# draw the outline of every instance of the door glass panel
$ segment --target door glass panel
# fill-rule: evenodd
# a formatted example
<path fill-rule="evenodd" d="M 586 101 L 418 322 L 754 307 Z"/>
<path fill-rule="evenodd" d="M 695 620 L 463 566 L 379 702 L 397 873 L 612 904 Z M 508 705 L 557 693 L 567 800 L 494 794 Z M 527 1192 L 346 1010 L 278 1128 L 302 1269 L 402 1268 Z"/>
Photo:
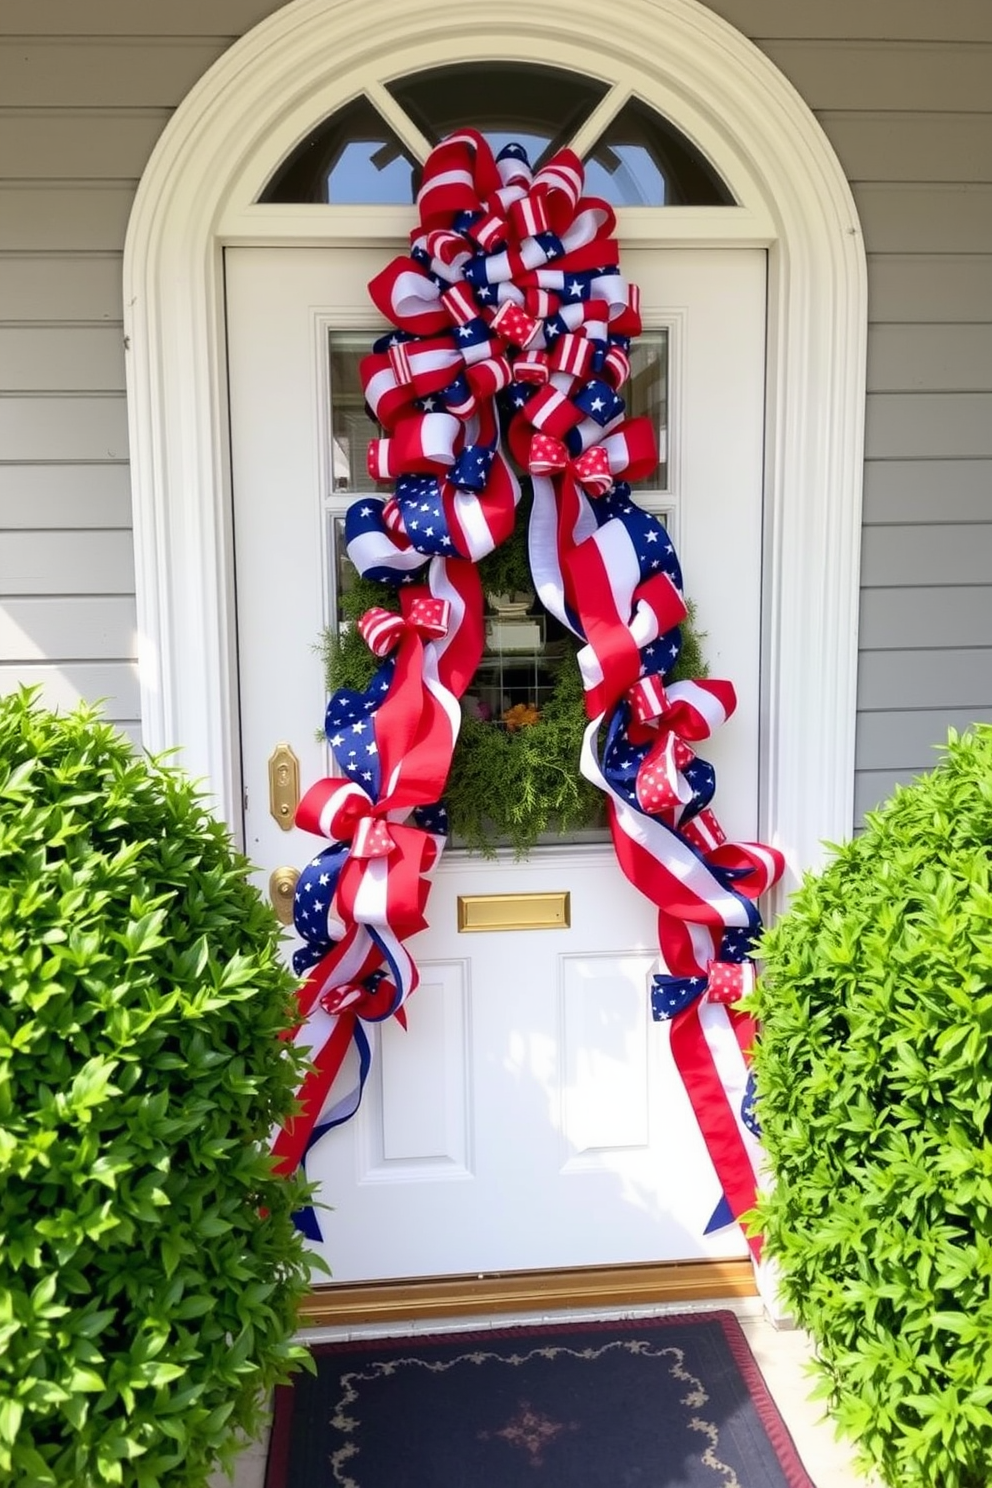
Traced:
<path fill-rule="evenodd" d="M 368 415 L 359 374 L 360 361 L 369 352 L 375 333 L 364 332 L 350 333 L 331 332 L 329 336 L 332 488 L 336 492 L 348 493 L 381 489 L 368 473 L 367 452 L 369 441 L 379 434 L 379 427 Z"/>
<path fill-rule="evenodd" d="M 576 639 L 544 610 L 532 588 L 510 593 L 485 593 L 485 650 L 476 675 L 462 701 L 462 712 L 494 728 L 514 735 L 539 720 L 558 686 L 564 668 L 575 668 Z M 357 614 L 355 599 L 347 600 L 360 578 L 346 554 L 345 513 L 354 496 L 364 491 L 390 492 L 391 486 L 377 485 L 367 473 L 366 446 L 380 431 L 367 412 L 359 374 L 360 361 L 368 352 L 376 333 L 330 331 L 328 340 L 330 382 L 331 488 L 327 498 L 326 527 L 332 591 L 325 610 L 329 625 L 339 637 L 349 630 Z M 631 377 L 623 389 L 629 416 L 650 416 L 658 435 L 659 465 L 637 488 L 646 508 L 668 517 L 664 495 L 668 488 L 669 330 L 664 328 L 645 331 L 631 346 Z M 540 840 L 549 844 L 601 841 L 608 835 L 602 801 L 596 797 L 596 814 L 583 826 L 564 834 L 549 834 Z M 381 596 L 363 597 L 359 609 L 367 603 L 392 604 L 392 590 L 382 585 Z M 527 524 L 525 496 L 518 522 Z M 454 822 L 451 843 L 460 846 Z"/>
<path fill-rule="evenodd" d="M 660 462 L 652 474 L 633 486 L 638 491 L 668 491 L 669 330 L 665 329 L 645 331 L 630 346 L 631 375 L 622 392 L 626 402 L 628 416 L 649 416 L 655 427 Z"/>
<path fill-rule="evenodd" d="M 322 122 L 286 159 L 267 185 L 260 199 L 264 203 L 308 202 L 336 204 L 413 204 L 420 169 L 369 100 L 360 97 Z"/>
<path fill-rule="evenodd" d="M 495 151 L 516 140 L 526 148 L 532 166 L 565 145 L 607 92 L 607 84 L 572 72 L 522 63 L 490 62 L 459 64 L 416 73 L 387 84 L 388 90 L 433 144 L 455 129 L 471 126 L 481 131 Z"/>

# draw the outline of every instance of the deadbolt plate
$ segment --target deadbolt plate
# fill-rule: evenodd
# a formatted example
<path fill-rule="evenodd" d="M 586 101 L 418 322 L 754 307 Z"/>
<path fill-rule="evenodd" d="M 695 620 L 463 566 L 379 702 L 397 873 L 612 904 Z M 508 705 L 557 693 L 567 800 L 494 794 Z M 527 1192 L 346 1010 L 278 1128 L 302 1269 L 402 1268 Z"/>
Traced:
<path fill-rule="evenodd" d="M 276 746 L 268 762 L 268 773 L 270 796 L 270 813 L 283 830 L 291 830 L 294 824 L 295 814 L 299 799 L 300 767 L 298 759 L 288 743 L 282 742 Z"/>

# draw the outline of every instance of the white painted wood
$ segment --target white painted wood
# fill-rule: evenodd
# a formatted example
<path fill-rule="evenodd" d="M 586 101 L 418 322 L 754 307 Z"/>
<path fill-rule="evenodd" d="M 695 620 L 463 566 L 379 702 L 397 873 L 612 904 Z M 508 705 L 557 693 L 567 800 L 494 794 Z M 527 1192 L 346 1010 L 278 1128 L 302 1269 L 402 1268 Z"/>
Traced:
<path fill-rule="evenodd" d="M 5 597 L 0 608 L 0 661 L 28 662 L 70 658 L 93 660 L 133 658 L 136 654 L 136 628 L 134 599 L 130 596 L 100 596 L 19 598 Z"/>
<path fill-rule="evenodd" d="M 865 589 L 862 593 L 860 632 L 861 644 L 865 650 L 901 649 L 939 645 L 953 647 L 992 646 L 992 583 L 963 584 L 953 583 L 945 586 Z"/>
<path fill-rule="evenodd" d="M 78 33 L 70 38 L 28 36 L 17 38 L 0 37 L 0 94 L 6 107 L 26 106 L 155 108 L 172 106 L 182 98 L 229 44 L 229 38 L 106 37 L 101 38 Z"/>
<path fill-rule="evenodd" d="M 434 61 L 489 51 L 510 33 L 520 59 L 546 60 L 550 38 L 571 66 L 623 78 L 700 143 L 748 212 L 770 224 L 770 368 L 767 440 L 766 538 L 770 557 L 764 711 L 768 727 L 762 786 L 762 829 L 784 847 L 796 869 L 819 860 L 822 839 L 842 836 L 850 824 L 864 371 L 865 267 L 856 211 L 838 163 L 810 112 L 773 66 L 738 34 L 692 0 L 631 1 L 606 55 L 598 42 L 601 16 L 590 0 L 552 0 L 538 11 L 521 0 L 507 0 L 491 33 L 477 16 L 459 13 L 428 46 L 419 5 L 379 0 L 347 12 L 326 0 L 300 0 L 283 8 L 231 49 L 186 100 L 164 133 L 142 182 L 129 230 L 124 283 L 133 353 L 130 377 L 142 633 L 146 638 L 144 713 L 150 743 L 184 742 L 193 771 L 209 778 L 222 808 L 233 820 L 239 795 L 236 734 L 232 724 L 232 592 L 224 498 L 226 476 L 219 265 L 220 222 L 231 232 L 254 198 L 237 181 L 263 182 L 291 143 L 371 76 L 387 76 L 422 56 Z M 807 663 L 830 637 L 815 677 Z M 792 722 L 798 714 L 807 724 L 801 748 Z"/>
<path fill-rule="evenodd" d="M 103 462 L 127 459 L 127 414 L 124 397 L 120 395 L 42 396 L 11 396 L 0 400 L 0 443 L 6 458 L 13 462 L 94 460 Z"/>
<path fill-rule="evenodd" d="M 132 183 L 106 185 L 101 183 L 22 183 L 0 185 L 0 251 L 26 252 L 60 250 L 119 250 L 122 244 L 135 189 Z"/>
<path fill-rule="evenodd" d="M 82 109 L 26 107 L 20 110 L 6 109 L 0 113 L 0 177 L 9 179 L 138 178 L 158 137 L 169 116 L 169 109 Z"/>
<path fill-rule="evenodd" d="M 868 397 L 866 423 L 866 454 L 869 459 L 896 458 L 905 459 L 984 459 L 992 457 L 992 393 L 944 393 L 890 394 L 876 393 Z"/>
<path fill-rule="evenodd" d="M 651 1026 L 646 987 L 656 951 L 655 916 L 646 900 L 625 884 L 608 849 L 541 851 L 527 867 L 454 855 L 442 866 L 428 912 L 432 930 L 416 939 L 429 984 L 410 1010 L 410 1039 L 393 1034 L 370 1115 L 323 1140 L 307 1164 L 335 1215 L 328 1220 L 327 1257 L 341 1278 L 574 1264 L 740 1252 L 740 1237 L 699 1238 L 717 1198 L 686 1109 L 673 1129 L 672 1095 L 654 1092 L 654 1081 L 679 1082 L 658 1064 L 665 1031 Z M 323 687 L 311 644 L 335 609 L 328 586 L 325 513 L 344 512 L 352 497 L 333 495 L 329 457 L 327 328 L 374 327 L 365 284 L 381 259 L 377 251 L 230 249 L 226 256 L 234 504 L 247 846 L 264 882 L 278 863 L 304 863 L 317 847 L 313 837 L 280 829 L 267 810 L 267 758 L 284 738 L 302 758 L 304 783 L 327 769 L 312 730 L 323 714 Z M 713 674 L 733 678 L 740 698 L 739 713 L 704 752 L 718 769 L 717 812 L 731 836 L 753 837 L 757 819 L 765 255 L 759 251 L 625 251 L 624 272 L 640 286 L 644 327 L 670 325 L 672 490 L 662 500 L 676 512 L 681 557 Z M 514 890 L 531 883 L 572 893 L 572 931 L 458 936 L 454 894 Z M 708 1175 L 689 1195 L 667 1152 L 672 1145 Z M 607 1218 L 600 1212 L 618 1186 L 641 1199 Z M 444 1006 L 436 979 L 446 970 L 453 983 Z M 467 1129 L 473 1132 L 473 1157 L 458 1158 Z M 450 1062 L 468 1036 L 472 1047 L 461 1066 Z M 459 1118 L 458 1090 L 470 1104 Z M 688 1215 L 706 1208 L 694 1230 Z"/>
<path fill-rule="evenodd" d="M 992 575 L 992 522 L 941 525 L 909 524 L 904 526 L 870 527 L 865 529 L 863 559 L 865 584 L 869 587 L 928 585 L 986 584 Z"/>
<path fill-rule="evenodd" d="M 840 113 L 830 110 L 818 115 L 851 181 L 992 182 L 992 113 L 919 113 L 912 111 L 856 111 Z"/>
<path fill-rule="evenodd" d="M 925 770 L 933 767 L 939 759 L 939 746 L 946 744 L 948 729 L 953 728 L 961 733 L 977 722 L 992 722 L 992 706 L 979 709 L 912 709 L 862 712 L 859 717 L 857 755 L 858 768 L 867 771 L 890 768 Z"/>
<path fill-rule="evenodd" d="M 0 322 L 32 321 L 81 322 L 122 321 L 121 263 L 122 252 L 77 255 L 62 252 L 9 254 L 4 257 L 0 279 Z"/>
<path fill-rule="evenodd" d="M 752 38 L 840 39 L 861 38 L 890 42 L 895 36 L 905 40 L 940 41 L 992 41 L 992 16 L 986 0 L 942 0 L 938 6 L 931 0 L 873 0 L 867 5 L 861 0 L 831 0 L 828 5 L 809 0 L 713 0 L 708 0 L 708 6 Z"/>
<path fill-rule="evenodd" d="M 632 947 L 609 966 L 611 1024 L 595 1048 L 584 1051 L 630 1110 L 590 1113 L 600 1124 L 601 1145 L 580 1152 L 568 1083 L 569 1055 L 575 1067 L 576 1010 L 569 1005 L 581 977 L 594 983 L 602 972 L 602 884 L 609 865 L 609 851 L 589 850 L 571 872 L 576 892 L 571 930 L 465 935 L 459 948 L 471 956 L 467 1023 L 472 1121 L 468 1161 L 463 1171 L 453 1161 L 413 1162 L 410 1182 L 390 1182 L 367 1163 L 377 1141 L 375 1095 L 348 1127 L 323 1139 L 309 1160 L 334 1208 L 321 1214 L 325 1252 L 337 1280 L 393 1275 L 432 1275 L 442 1268 L 470 1273 L 669 1257 L 741 1255 L 742 1240 L 732 1229 L 704 1238 L 703 1230 L 719 1195 L 659 1025 L 650 1023 L 645 982 L 649 953 L 633 949 L 651 935 L 643 901 L 629 885 L 619 884 L 610 896 L 611 934 L 616 944 Z M 430 949 L 442 935 L 453 938 L 457 892 L 540 891 L 561 888 L 563 865 L 539 853 L 526 864 L 467 865 L 452 859 L 440 869 L 432 897 L 433 929 L 410 944 L 432 972 Z M 419 990 L 407 1005 L 412 1032 L 423 1010 Z M 624 1084 L 615 1066 L 634 1059 Z"/>
<path fill-rule="evenodd" d="M 650 1118 L 654 1066 L 652 1058 L 653 1031 L 644 1015 L 644 992 L 652 966 L 651 954 L 620 954 L 605 952 L 587 955 L 565 954 L 558 958 L 561 989 L 556 1057 L 561 1061 L 560 1126 L 566 1153 L 564 1172 L 603 1166 L 617 1149 L 649 1151 L 651 1143 Z"/>
<path fill-rule="evenodd" d="M 873 183 L 855 186 L 854 192 L 866 239 L 874 253 L 965 253 L 986 254 L 992 239 L 992 185 L 980 184 L 969 186 L 967 190 L 952 184 Z"/>
<path fill-rule="evenodd" d="M 992 254 L 870 254 L 868 260 L 870 319 L 877 322 L 967 322 L 987 318 L 992 301 Z"/>
<path fill-rule="evenodd" d="M 128 468 L 125 464 L 55 465 L 43 463 L 32 465 L 0 464 L 0 529 L 83 528 L 87 527 L 130 528 L 130 489 Z"/>
<path fill-rule="evenodd" d="M 967 648 L 919 649 L 911 651 L 862 652 L 859 679 L 859 705 L 876 709 L 905 709 L 920 704 L 922 679 L 926 677 L 925 703 L 931 708 L 986 709 L 992 696 L 992 649 L 974 646 Z"/>
<path fill-rule="evenodd" d="M 979 522 L 989 520 L 992 488 L 992 462 L 987 460 L 950 458 L 946 459 L 908 460 L 891 459 L 871 461 L 866 465 L 865 518 L 866 524 Z"/>
<path fill-rule="evenodd" d="M 44 706 L 61 711 L 71 710 L 81 701 L 101 704 L 104 716 L 111 721 L 134 721 L 138 716 L 138 693 L 136 669 L 132 663 L 79 664 L 75 663 L 47 663 L 30 665 L 0 664 L 0 695 L 12 692 L 20 686 L 41 686 L 40 699 Z"/>
<path fill-rule="evenodd" d="M 417 992 L 417 1013 L 404 1031 L 394 1019 L 382 1027 L 376 1063 L 369 1090 L 364 1141 L 359 1148 L 362 1183 L 381 1181 L 403 1186 L 411 1181 L 468 1177 L 471 1163 L 472 1109 L 470 1027 L 471 960 L 467 957 L 447 962 L 425 962 L 420 965 L 421 984 Z"/>
<path fill-rule="evenodd" d="M 984 112 L 989 110 L 989 71 L 992 64 L 992 47 L 987 43 L 947 44 L 934 47 L 903 40 L 897 24 L 889 40 L 765 41 L 762 49 L 793 84 L 811 108 L 819 110 L 893 110 L 925 112 L 954 110 Z"/>
<path fill-rule="evenodd" d="M 124 391 L 124 362 L 123 331 L 118 327 L 97 328 L 29 327 L 7 328 L 0 326 L 0 391 Z"/>
<path fill-rule="evenodd" d="M 84 593 L 133 594 L 132 538 L 129 531 L 14 531 L 6 533 L 0 546 L 0 593 L 7 595 L 31 595 Z"/>
<path fill-rule="evenodd" d="M 868 387 L 870 392 L 925 391 L 992 391 L 992 304 L 991 300 L 988 307 L 989 322 L 966 325 L 877 325 L 870 328 L 868 342 Z"/>

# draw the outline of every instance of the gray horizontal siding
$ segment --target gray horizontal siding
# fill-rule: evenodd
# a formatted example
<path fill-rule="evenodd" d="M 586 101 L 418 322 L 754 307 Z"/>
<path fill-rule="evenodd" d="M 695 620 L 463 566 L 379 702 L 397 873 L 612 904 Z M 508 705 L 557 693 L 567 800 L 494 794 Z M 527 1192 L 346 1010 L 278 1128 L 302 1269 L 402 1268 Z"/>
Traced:
<path fill-rule="evenodd" d="M 106 660 L 130 663 L 135 651 L 135 602 L 131 595 L 84 595 L 64 597 L 54 603 L 47 597 L 9 598 L 0 609 L 0 662 L 7 664 L 45 663 L 53 656 L 66 660 L 80 656 L 89 661 Z"/>
<path fill-rule="evenodd" d="M 887 254 L 868 252 L 869 311 L 872 322 L 924 324 L 930 322 L 967 324 L 974 321 L 985 322 L 992 318 L 992 255 L 992 251 L 982 254 L 955 253 L 951 254 Z"/>
<path fill-rule="evenodd" d="M 120 251 L 123 247 L 125 232 L 137 183 L 133 181 L 110 184 L 101 182 L 19 182 L 0 186 L 0 252 Z"/>
<path fill-rule="evenodd" d="M 871 462 L 866 469 L 864 492 L 864 520 L 867 527 L 890 523 L 921 523 L 988 522 L 992 509 L 992 462 L 952 458 L 944 461 L 931 459 L 925 461 L 893 460 Z M 881 534 L 876 541 L 885 544 Z"/>
<path fill-rule="evenodd" d="M 963 44 L 933 40 L 926 44 L 896 40 L 781 41 L 768 39 L 761 46 L 814 110 L 831 111 L 987 112 L 989 107 L 989 79 L 992 68 L 992 41 Z"/>
<path fill-rule="evenodd" d="M 957 324 L 881 324 L 873 327 L 870 338 L 868 364 L 868 387 L 870 392 L 923 391 L 992 391 L 992 322 L 987 323 Z"/>
<path fill-rule="evenodd" d="M 124 352 L 122 330 L 115 326 L 50 325 L 0 327 L 0 392 L 59 391 L 69 387 L 81 391 L 124 391 Z"/>
<path fill-rule="evenodd" d="M 888 41 L 896 37 L 908 41 L 992 41 L 992 9 L 987 0 L 867 0 L 766 0 L 707 0 L 708 6 L 753 39 L 846 40 L 851 39 Z M 17 0 L 28 5 L 31 0 Z"/>
<path fill-rule="evenodd" d="M 121 290 L 122 254 L 120 248 L 115 252 L 77 253 L 58 250 L 45 253 L 9 253 L 4 255 L 0 277 L 0 323 L 53 321 L 60 324 L 112 321 L 120 324 L 122 320 Z"/>
<path fill-rule="evenodd" d="M 897 525 L 881 527 L 866 526 L 863 533 L 862 554 L 862 584 L 865 589 L 874 588 L 960 584 L 992 583 L 992 521 L 943 525 L 939 521 L 939 504 L 935 504 L 933 520 L 930 524 Z"/>
<path fill-rule="evenodd" d="M 174 107 L 229 45 L 233 37 L 172 38 L 167 36 L 101 37 L 79 34 L 69 37 L 0 37 L 0 97 L 6 107 L 166 109 Z M 165 6 L 155 6 L 163 25 L 168 23 Z M 79 0 L 76 9 L 82 23 L 87 0 Z"/>
<path fill-rule="evenodd" d="M 869 251 L 876 253 L 970 253 L 987 254 L 992 240 L 992 185 L 981 183 L 967 186 L 944 183 L 855 183 L 854 194 Z M 990 77 L 992 73 L 992 59 L 990 55 Z"/>
<path fill-rule="evenodd" d="M 943 644 L 961 650 L 974 646 L 982 648 L 992 647 L 992 583 L 962 584 L 955 577 L 952 582 L 942 585 L 891 587 L 864 587 L 861 594 L 860 639 L 864 651 L 932 649 L 935 635 L 939 635 Z"/>
<path fill-rule="evenodd" d="M 107 718 L 119 722 L 133 722 L 139 718 L 139 698 L 136 666 L 132 662 L 78 663 L 66 662 L 10 666 L 0 663 L 0 693 L 12 691 L 17 685 L 40 686 L 48 706 L 62 710 L 72 709 L 81 701 L 100 702 Z"/>
<path fill-rule="evenodd" d="M 711 0 L 711 8 L 751 37 L 789 77 L 821 119 L 854 189 L 868 253 L 870 300 L 869 375 L 857 798 L 859 813 L 887 794 L 894 782 L 927 767 L 947 728 L 992 713 L 992 234 L 992 2 L 977 0 Z M 167 7 L 126 0 L 3 0 L 0 4 L 0 524 L 0 688 L 24 675 L 40 678 L 54 700 L 109 692 L 117 718 L 134 709 L 132 577 L 120 334 L 120 254 L 135 186 L 156 137 L 188 89 L 233 39 L 277 7 L 269 0 L 171 0 Z"/>
<path fill-rule="evenodd" d="M 160 37 L 165 34 L 181 37 L 238 35 L 256 24 L 278 7 L 272 0 L 169 0 L 165 5 L 152 0 L 79 0 L 4 0 L 0 10 L 0 35 L 45 36 L 77 36 L 82 29 L 90 36 L 143 36 Z M 947 0 L 952 6 L 962 0 Z"/>
<path fill-rule="evenodd" d="M 3 597 L 81 594 L 133 594 L 134 577 L 130 531 L 87 528 L 78 530 L 17 530 L 5 534 L 0 553 L 0 593 Z"/>
<path fill-rule="evenodd" d="M 0 530 L 57 528 L 76 529 L 88 527 L 130 530 L 131 510 L 128 466 L 124 463 L 58 464 L 43 463 L 24 465 L 0 463 Z"/>
<path fill-rule="evenodd" d="M 109 462 L 127 460 L 127 420 L 124 396 L 18 396 L 5 397 L 0 403 L 0 446 L 6 459 L 15 462 L 88 461 Z"/>
<path fill-rule="evenodd" d="M 900 458 L 992 458 L 992 393 L 921 393 L 910 394 L 870 393 L 867 406 L 866 452 L 869 459 Z"/>
<path fill-rule="evenodd" d="M 937 710 L 894 710 L 888 714 L 873 713 L 866 716 L 860 739 L 860 764 L 864 771 L 900 769 L 915 771 L 936 763 L 949 728 L 962 732 L 975 722 L 992 723 L 992 709 L 971 710 L 963 709 Z"/>
<path fill-rule="evenodd" d="M 821 111 L 820 120 L 829 136 L 850 181 L 867 182 L 992 182 L 992 113 L 979 114 L 939 112 L 922 114 L 907 112 Z"/>
<path fill-rule="evenodd" d="M 168 109 L 85 109 L 27 107 L 0 111 L 0 179 L 135 179 L 141 174 L 152 148 L 169 117 Z"/>

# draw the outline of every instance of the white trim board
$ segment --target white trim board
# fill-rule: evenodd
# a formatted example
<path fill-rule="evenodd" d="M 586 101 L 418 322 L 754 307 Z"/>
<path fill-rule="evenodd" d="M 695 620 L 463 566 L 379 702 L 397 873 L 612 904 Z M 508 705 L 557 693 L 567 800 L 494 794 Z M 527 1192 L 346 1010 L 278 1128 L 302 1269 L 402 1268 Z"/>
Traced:
<path fill-rule="evenodd" d="M 602 34 L 601 9 L 589 0 L 503 0 L 499 28 L 477 8 L 430 17 L 415 0 L 293 0 L 230 48 L 192 90 L 167 125 L 140 183 L 126 236 L 124 286 L 144 738 L 150 749 L 180 746 L 186 768 L 208 781 L 219 809 L 236 830 L 241 817 L 221 250 L 226 243 L 387 242 L 409 225 L 409 214 L 386 209 L 254 206 L 262 185 L 282 158 L 315 124 L 370 83 L 426 66 L 498 55 L 575 68 L 637 94 L 672 120 L 711 160 L 735 195 L 739 207 L 620 213 L 620 232 L 640 241 L 763 246 L 769 249 L 769 299 L 760 830 L 788 856 L 791 880 L 822 858 L 821 843 L 849 835 L 852 819 L 867 288 L 863 243 L 851 192 L 825 135 L 795 90 L 759 50 L 695 0 L 627 0 L 622 25 Z"/>

